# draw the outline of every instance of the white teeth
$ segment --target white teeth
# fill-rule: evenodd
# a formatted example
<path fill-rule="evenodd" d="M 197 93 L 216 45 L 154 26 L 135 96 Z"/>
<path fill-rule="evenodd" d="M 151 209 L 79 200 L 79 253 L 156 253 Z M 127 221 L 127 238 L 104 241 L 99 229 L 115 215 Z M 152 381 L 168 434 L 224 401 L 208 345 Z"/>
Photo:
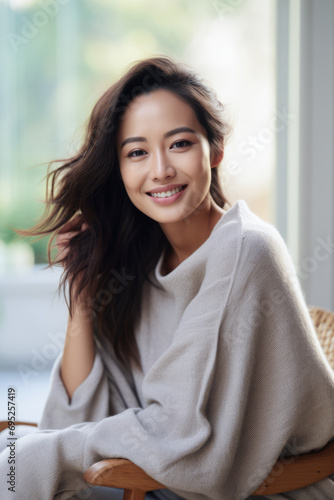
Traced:
<path fill-rule="evenodd" d="M 169 197 L 175 194 L 180 191 L 181 191 L 182 187 L 181 186 L 179 187 L 172 189 L 174 190 L 169 190 L 166 192 L 167 191 L 156 193 L 151 193 L 153 197 Z"/>

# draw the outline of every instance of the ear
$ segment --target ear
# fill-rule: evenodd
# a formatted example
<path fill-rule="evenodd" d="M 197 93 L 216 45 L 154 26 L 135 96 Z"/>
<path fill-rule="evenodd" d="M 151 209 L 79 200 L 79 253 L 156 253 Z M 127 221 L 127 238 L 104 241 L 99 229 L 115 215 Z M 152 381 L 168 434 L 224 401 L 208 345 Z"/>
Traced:
<path fill-rule="evenodd" d="M 223 147 L 220 154 L 217 154 L 211 155 L 211 168 L 213 168 L 219 165 L 223 158 L 224 154 L 224 149 Z"/>

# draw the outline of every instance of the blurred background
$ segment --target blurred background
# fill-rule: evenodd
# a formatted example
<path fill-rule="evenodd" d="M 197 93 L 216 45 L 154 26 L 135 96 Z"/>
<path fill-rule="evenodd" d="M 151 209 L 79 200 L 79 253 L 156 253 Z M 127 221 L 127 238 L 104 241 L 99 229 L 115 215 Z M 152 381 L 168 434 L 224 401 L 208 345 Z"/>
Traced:
<path fill-rule="evenodd" d="M 210 82 L 227 108 L 233 127 L 233 133 L 226 148 L 222 173 L 224 192 L 231 203 L 243 198 L 258 216 L 276 226 L 284 238 L 292 255 L 306 301 L 311 304 L 334 309 L 333 237 L 334 221 L 333 191 L 334 75 L 334 3 L 330 0 L 193 0 L 45 0 L 0 0 L 0 60 L 2 71 L 0 87 L 0 399 L 4 402 L 8 385 L 15 385 L 18 393 L 18 419 L 35 421 L 39 419 L 46 396 L 53 362 L 62 349 L 67 320 L 67 309 L 63 298 L 56 293 L 61 273 L 61 268 L 46 269 L 48 236 L 36 242 L 18 237 L 12 228 L 28 228 L 36 224 L 44 210 L 47 165 L 50 161 L 72 155 L 79 147 L 90 111 L 98 98 L 133 62 L 146 57 L 165 54 L 190 64 Z M 5 401 L 0 407 L 0 419 L 7 418 Z"/>

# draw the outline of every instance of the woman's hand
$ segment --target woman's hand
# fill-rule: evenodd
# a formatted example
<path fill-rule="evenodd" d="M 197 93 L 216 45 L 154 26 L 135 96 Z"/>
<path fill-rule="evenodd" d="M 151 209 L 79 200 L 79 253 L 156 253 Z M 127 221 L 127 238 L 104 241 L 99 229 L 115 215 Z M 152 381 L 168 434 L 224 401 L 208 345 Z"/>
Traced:
<path fill-rule="evenodd" d="M 69 243 L 72 238 L 77 235 L 82 231 L 88 230 L 89 226 L 84 220 L 82 215 L 77 215 L 71 220 L 65 224 L 58 230 L 57 235 L 56 242 L 55 246 L 57 247 L 57 260 L 62 259 L 62 264 L 65 269 L 66 267 L 66 257 L 69 251 Z"/>
<path fill-rule="evenodd" d="M 65 271 L 68 264 L 67 256 L 69 252 L 70 247 L 69 243 L 72 238 L 76 236 L 81 232 L 90 229 L 88 225 L 84 220 L 82 215 L 79 214 L 65 224 L 57 231 L 56 244 L 54 245 L 57 249 L 56 261 L 60 261 Z M 80 271 L 75 277 L 75 283 L 80 282 L 84 271 Z M 74 298 L 76 290 L 76 286 L 77 285 L 73 284 L 72 291 L 72 295 Z M 85 299 L 85 294 L 83 290 L 80 294 L 80 298 Z"/>

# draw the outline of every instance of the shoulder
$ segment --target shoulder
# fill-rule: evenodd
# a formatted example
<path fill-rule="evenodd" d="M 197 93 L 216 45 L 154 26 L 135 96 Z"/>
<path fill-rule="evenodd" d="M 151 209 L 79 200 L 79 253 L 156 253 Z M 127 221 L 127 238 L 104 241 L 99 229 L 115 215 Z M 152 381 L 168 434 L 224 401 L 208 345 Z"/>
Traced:
<path fill-rule="evenodd" d="M 267 268 L 271 269 L 274 267 L 282 269 L 286 268 L 290 273 L 293 272 L 293 265 L 291 257 L 285 242 L 283 238 L 275 226 L 265 221 L 251 211 L 245 200 L 238 200 L 222 217 L 215 233 L 213 255 L 209 258 L 217 265 L 228 260 L 235 270 L 241 267 L 251 271 L 254 266 L 261 266 L 263 271 Z"/>
<path fill-rule="evenodd" d="M 285 243 L 279 232 L 274 225 L 267 222 L 262 219 L 251 210 L 245 200 L 239 199 L 221 218 L 214 229 L 214 244 L 217 249 L 231 245 L 235 247 L 240 247 L 247 248 L 252 251 L 261 250 L 267 251 L 273 247 L 285 247 Z"/>

